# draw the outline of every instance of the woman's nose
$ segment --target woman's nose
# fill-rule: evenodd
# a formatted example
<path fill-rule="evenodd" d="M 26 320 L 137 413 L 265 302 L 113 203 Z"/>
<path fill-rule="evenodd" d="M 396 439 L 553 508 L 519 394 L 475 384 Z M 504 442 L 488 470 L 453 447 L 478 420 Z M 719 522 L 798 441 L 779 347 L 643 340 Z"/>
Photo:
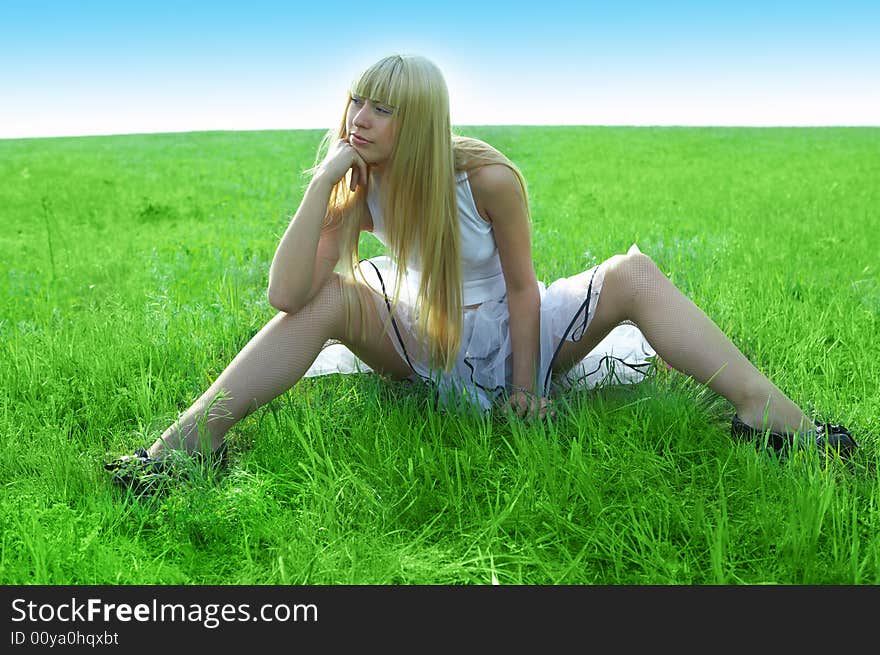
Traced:
<path fill-rule="evenodd" d="M 357 111 L 353 119 L 354 124 L 361 127 L 366 126 L 367 118 L 369 115 L 367 112 L 367 103 L 364 103 L 362 107 Z"/>

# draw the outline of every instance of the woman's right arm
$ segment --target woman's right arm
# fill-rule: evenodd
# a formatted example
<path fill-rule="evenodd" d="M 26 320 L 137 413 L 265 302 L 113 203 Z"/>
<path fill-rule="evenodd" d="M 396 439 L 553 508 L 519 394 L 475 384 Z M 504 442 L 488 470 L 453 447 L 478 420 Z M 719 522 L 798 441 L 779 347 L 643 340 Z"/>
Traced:
<path fill-rule="evenodd" d="M 292 314 L 305 304 L 311 286 L 316 256 L 321 235 L 321 226 L 328 207 L 332 185 L 327 179 L 316 176 L 311 181 L 305 192 L 302 202 L 282 238 L 276 250 L 269 273 L 268 299 L 272 307 Z"/>
<path fill-rule="evenodd" d="M 358 179 L 366 180 L 367 169 L 365 163 L 349 144 L 341 141 L 332 148 L 309 184 L 298 209 L 280 242 L 273 259 L 269 274 L 268 300 L 273 307 L 288 313 L 296 312 L 307 303 L 314 286 L 316 269 L 320 268 L 319 274 L 328 275 L 338 259 L 338 230 L 322 232 L 321 227 L 327 210 L 332 188 L 350 169 L 354 169 L 351 185 L 356 186 Z"/>

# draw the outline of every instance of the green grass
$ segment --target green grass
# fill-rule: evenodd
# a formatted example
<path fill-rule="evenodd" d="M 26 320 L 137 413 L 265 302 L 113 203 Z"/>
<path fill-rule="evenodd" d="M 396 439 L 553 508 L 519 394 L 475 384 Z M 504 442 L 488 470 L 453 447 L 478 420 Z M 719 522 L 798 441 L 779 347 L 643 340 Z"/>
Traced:
<path fill-rule="evenodd" d="M 14 584 L 586 584 L 880 584 L 880 480 L 876 472 L 858 475 L 804 456 L 781 461 L 728 438 L 730 405 L 675 371 L 631 387 L 600 389 L 561 397 L 558 422 L 535 427 L 499 416 L 481 418 L 431 410 L 429 398 L 376 376 L 332 376 L 304 381 L 231 429 L 229 471 L 224 475 L 197 474 L 150 501 L 127 497 L 111 486 L 101 466 L 107 459 L 153 441 L 213 380 L 275 312 L 265 299 L 270 258 L 298 202 L 321 132 L 205 133 L 0 141 L 0 250 L 2 254 L 0 392 L 0 582 Z M 880 401 L 880 129 L 588 128 L 485 127 L 460 130 L 496 144 L 520 164 L 530 184 L 536 273 L 545 282 L 576 273 L 636 243 L 795 401 L 859 432 L 867 459 L 876 462 Z M 365 234 L 361 256 L 380 254 L 380 245 Z"/>

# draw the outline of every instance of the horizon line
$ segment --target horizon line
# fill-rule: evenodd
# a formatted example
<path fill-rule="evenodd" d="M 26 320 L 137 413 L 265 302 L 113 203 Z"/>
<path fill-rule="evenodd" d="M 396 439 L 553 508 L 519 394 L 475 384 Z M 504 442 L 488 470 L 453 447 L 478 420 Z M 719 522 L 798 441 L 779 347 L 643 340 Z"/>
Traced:
<path fill-rule="evenodd" d="M 828 124 L 726 124 L 647 123 L 539 124 L 515 123 L 481 124 L 470 124 L 452 125 L 453 131 L 459 129 L 509 127 L 564 128 L 655 128 L 717 129 L 721 128 L 738 129 L 835 129 L 848 128 L 859 129 L 880 128 L 880 123 L 872 124 L 852 124 L 848 123 Z M 125 136 L 138 136 L 184 134 L 206 134 L 248 132 L 326 132 L 337 128 L 317 127 L 269 127 L 263 128 L 197 129 L 164 130 L 135 132 L 103 132 L 13 136 L 0 135 L 0 141 L 72 138 L 83 138 Z"/>

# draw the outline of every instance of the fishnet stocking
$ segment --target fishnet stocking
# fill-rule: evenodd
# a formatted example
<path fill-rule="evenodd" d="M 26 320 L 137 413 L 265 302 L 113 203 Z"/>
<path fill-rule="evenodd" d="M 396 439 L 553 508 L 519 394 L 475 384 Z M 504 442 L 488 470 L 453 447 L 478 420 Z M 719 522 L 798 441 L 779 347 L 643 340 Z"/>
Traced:
<path fill-rule="evenodd" d="M 405 377 L 409 371 L 382 330 L 380 321 L 372 303 L 366 301 L 363 306 L 367 312 L 367 335 L 346 333 L 344 315 L 345 296 L 339 275 L 331 274 L 330 279 L 307 306 L 292 314 L 280 312 L 261 329 L 235 357 L 216 380 L 151 446 L 148 453 L 154 457 L 166 448 L 184 449 L 191 451 L 217 450 L 223 442 L 225 433 L 237 422 L 289 389 L 302 378 L 328 339 L 338 339 L 375 370 L 389 373 L 396 377 Z M 357 330 L 358 321 L 354 320 L 353 332 Z"/>
<path fill-rule="evenodd" d="M 794 402 L 787 397 L 751 363 L 712 321 L 665 276 L 647 256 L 637 253 L 614 257 L 609 262 L 594 318 L 581 342 L 567 342 L 560 352 L 561 368 L 569 366 L 587 354 L 614 326 L 627 319 L 634 321 L 660 357 L 675 369 L 694 378 L 731 402 L 742 420 L 753 427 L 791 433 L 812 430 L 813 423 Z"/>

